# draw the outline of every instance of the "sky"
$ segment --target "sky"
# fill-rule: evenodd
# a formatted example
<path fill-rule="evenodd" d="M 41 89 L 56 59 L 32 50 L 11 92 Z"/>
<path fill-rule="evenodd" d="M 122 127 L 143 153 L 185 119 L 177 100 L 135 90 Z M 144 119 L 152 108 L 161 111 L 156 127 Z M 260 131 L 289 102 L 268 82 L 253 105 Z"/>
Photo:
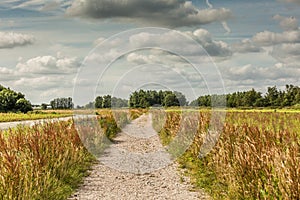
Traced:
<path fill-rule="evenodd" d="M 1 0 L 0 5 L 0 84 L 23 93 L 34 104 L 49 103 L 52 99 L 60 97 L 73 97 L 75 105 L 84 105 L 99 95 L 109 94 L 117 97 L 128 98 L 131 92 L 140 89 L 151 89 L 176 90 L 185 94 L 190 101 L 201 95 L 219 93 L 227 93 L 252 89 L 265 93 L 267 87 L 276 86 L 280 89 L 284 89 L 286 84 L 300 85 L 300 0 L 195 0 L 191 1 L 177 0 Z"/>

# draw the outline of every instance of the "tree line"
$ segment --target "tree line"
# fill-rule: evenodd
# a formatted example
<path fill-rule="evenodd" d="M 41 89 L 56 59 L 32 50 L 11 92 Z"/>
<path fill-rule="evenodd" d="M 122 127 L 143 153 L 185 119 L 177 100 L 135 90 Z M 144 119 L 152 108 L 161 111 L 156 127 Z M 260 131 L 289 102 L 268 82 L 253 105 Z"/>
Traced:
<path fill-rule="evenodd" d="M 96 109 L 107 108 L 112 108 L 110 107 L 117 108 L 128 107 L 128 100 L 120 98 L 114 97 L 113 97 L 110 95 L 105 95 L 103 96 L 98 96 L 96 97 L 94 102 L 89 102 L 86 106 L 85 104 L 84 108 L 89 109 L 98 108 Z"/>
<path fill-rule="evenodd" d="M 57 98 L 53 100 L 50 103 L 50 107 L 51 105 L 52 109 L 73 109 L 74 107 L 74 105 L 71 97 L 67 97 L 69 98 Z M 42 106 L 44 109 L 45 104 L 43 104 Z"/>
<path fill-rule="evenodd" d="M 99 96 L 96 97 L 94 102 L 90 102 L 86 105 L 83 107 L 88 109 L 97 108 L 112 108 L 110 107 L 117 108 L 125 107 L 136 108 L 147 108 L 153 106 L 163 106 L 167 107 L 176 106 L 184 106 L 188 105 L 188 103 L 185 96 L 181 93 L 176 91 L 165 91 L 159 90 L 161 91 L 150 90 L 144 91 L 146 90 L 138 90 L 140 91 L 136 91 L 131 94 L 129 100 L 123 99 L 122 98 L 112 97 L 111 95 Z"/>
<path fill-rule="evenodd" d="M 104 96 L 97 96 L 95 100 L 95 108 L 108 108 L 115 107 L 117 108 L 128 107 L 128 100 L 123 99 L 121 98 L 113 97 L 110 95 L 106 95 Z"/>
<path fill-rule="evenodd" d="M 9 88 L 5 88 L 4 86 L 0 85 L 0 112 L 20 112 L 27 113 L 28 111 L 32 111 L 32 106 L 29 100 L 25 99 L 25 95 L 19 92 L 14 91 Z"/>
<path fill-rule="evenodd" d="M 149 90 L 146 91 L 142 90 L 141 90 L 133 92 L 130 96 L 129 101 L 129 107 L 134 108 L 146 108 L 157 105 L 166 107 L 177 106 L 184 106 L 188 105 L 188 103 L 185 96 L 181 92 L 173 91 L 165 91 L 159 90 L 161 91 Z"/>
<path fill-rule="evenodd" d="M 300 105 L 300 87 L 289 84 L 291 85 L 286 85 L 285 90 L 279 90 L 276 86 L 272 87 L 268 87 L 265 95 L 253 89 L 248 91 L 229 93 L 231 94 L 213 95 L 206 95 L 200 96 L 189 104 L 186 99 L 185 95 L 180 92 L 174 91 L 139 90 L 132 93 L 128 100 L 110 96 L 112 95 L 97 96 L 94 102 L 90 102 L 90 103 L 80 108 L 109 108 L 114 107 L 119 108 L 123 107 L 138 108 L 146 108 L 156 106 L 170 107 L 173 106 L 199 106 L 203 107 L 222 106 L 233 108 L 238 108 L 245 107 L 249 108 L 254 107 L 272 107 L 276 108 L 281 107 L 289 107 L 297 105 Z M 26 99 L 24 94 L 14 91 L 9 88 L 6 88 L 0 85 L 0 112 L 21 112 L 25 113 L 32 110 L 31 102 Z M 52 109 L 74 109 L 74 104 L 71 97 L 67 98 L 59 98 L 53 99 L 50 103 Z M 47 108 L 48 104 L 42 104 L 43 109 Z"/>
<path fill-rule="evenodd" d="M 207 95 L 201 96 L 195 100 L 191 102 L 190 106 L 196 106 L 211 107 L 213 102 L 215 106 L 220 105 L 225 102 L 227 107 L 235 108 L 244 107 L 272 107 L 276 108 L 279 107 L 287 107 L 294 106 L 300 103 L 300 89 L 298 86 L 290 85 L 286 85 L 285 90 L 279 90 L 276 86 L 272 87 L 268 87 L 265 96 L 260 92 L 255 91 L 255 88 L 248 91 L 240 92 L 235 92 L 230 94 L 222 95 Z"/>

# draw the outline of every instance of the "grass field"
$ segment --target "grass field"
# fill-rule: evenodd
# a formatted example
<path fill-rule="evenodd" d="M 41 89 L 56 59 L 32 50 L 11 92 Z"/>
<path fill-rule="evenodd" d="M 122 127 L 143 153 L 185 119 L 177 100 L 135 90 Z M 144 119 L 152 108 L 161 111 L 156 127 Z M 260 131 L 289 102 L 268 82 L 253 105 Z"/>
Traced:
<path fill-rule="evenodd" d="M 300 113 L 295 111 L 290 112 L 274 110 L 228 110 L 220 137 L 212 151 L 206 157 L 198 158 L 201 149 L 209 128 L 212 111 L 208 109 L 197 110 L 193 109 L 181 110 L 177 108 L 173 108 L 166 111 L 160 110 L 150 110 L 153 114 L 154 128 L 159 131 L 162 143 L 166 145 L 170 143 L 177 134 L 179 129 L 187 131 L 196 126 L 196 134 L 190 147 L 178 160 L 182 168 L 186 169 L 187 175 L 191 177 L 192 182 L 196 187 L 203 188 L 215 199 L 300 199 Z M 103 109 L 96 111 L 97 117 L 94 121 L 79 121 L 58 122 L 41 125 L 35 125 L 31 128 L 22 126 L 17 128 L 0 132 L 0 199 L 66 199 L 78 185 L 94 161 L 94 156 L 102 152 L 106 146 L 104 142 L 105 139 L 112 140 L 122 127 L 149 110 L 113 110 Z M 184 112 L 190 113 L 189 118 L 182 124 L 181 120 Z M 71 115 L 70 111 L 65 111 L 57 115 Z M 96 131 L 93 123 L 98 124 L 100 128 Z M 54 114 L 52 110 L 43 115 Z"/>
<path fill-rule="evenodd" d="M 119 110 L 112 111 L 107 109 L 97 110 L 97 114 L 96 118 L 90 119 L 81 119 L 41 124 L 37 124 L 31 127 L 21 126 L 0 132 L 0 199 L 67 199 L 78 186 L 83 177 L 87 175 L 87 171 L 95 161 L 95 156 L 102 152 L 106 146 L 105 140 L 112 140 L 115 135 L 119 132 L 121 127 L 130 122 L 130 120 L 137 117 L 146 111 L 135 109 L 129 111 Z M 57 111 L 55 115 L 52 110 L 40 115 L 57 117 L 58 116 L 70 116 L 73 112 L 68 111 Z M 28 119 L 32 119 L 40 114 L 35 113 L 31 115 L 12 114 L 10 119 L 19 117 Z"/>
<path fill-rule="evenodd" d="M 211 116 L 211 111 L 207 110 L 203 110 L 195 112 L 193 117 L 188 119 L 186 123 L 181 123 L 182 113 L 177 110 L 169 111 L 165 113 L 166 123 L 161 127 L 160 134 L 160 138 L 165 145 L 169 144 L 177 134 L 180 129 L 191 130 L 191 126 L 197 126 L 197 132 L 193 142 L 186 153 L 178 159 L 181 167 L 187 169 L 187 175 L 191 177 L 194 184 L 199 188 L 203 188 L 215 199 L 300 199 L 300 112 L 280 112 L 268 110 L 262 112 L 254 110 L 250 111 L 237 111 L 231 110 L 226 113 L 226 117 L 220 137 L 212 151 L 206 157 L 198 158 L 200 150 L 208 132 Z"/>
<path fill-rule="evenodd" d="M 131 118 L 135 118 L 144 113 L 144 111 L 134 109 L 127 111 L 119 110 L 111 111 L 107 109 L 97 110 L 97 117 L 89 120 L 83 119 L 40 124 L 37 124 L 31 127 L 21 126 L 0 132 L 0 199 L 51 199 L 56 200 L 65 199 L 69 197 L 82 180 L 83 177 L 87 175 L 87 171 L 95 161 L 95 156 L 102 152 L 106 146 L 105 141 L 110 140 L 119 132 L 121 127 L 130 122 Z M 57 115 L 71 115 L 70 111 L 65 111 Z M 51 110 L 49 113 L 43 115 L 53 114 Z"/>
<path fill-rule="evenodd" d="M 83 176 L 86 175 L 86 171 L 91 165 L 94 159 L 87 151 L 82 144 L 72 121 L 66 122 L 58 122 L 41 125 L 35 125 L 31 128 L 27 127 L 19 127 L 15 129 L 11 129 L 0 133 L 0 152 L 1 156 L 0 161 L 0 199 L 66 199 L 72 192 L 80 182 Z"/>
<path fill-rule="evenodd" d="M 42 119 L 55 118 L 72 116 L 73 115 L 73 111 L 71 110 L 66 111 L 62 110 L 49 110 L 47 111 L 35 111 L 24 114 L 25 113 L 0 113 L 0 122 L 9 122 L 16 121 L 33 120 Z"/>

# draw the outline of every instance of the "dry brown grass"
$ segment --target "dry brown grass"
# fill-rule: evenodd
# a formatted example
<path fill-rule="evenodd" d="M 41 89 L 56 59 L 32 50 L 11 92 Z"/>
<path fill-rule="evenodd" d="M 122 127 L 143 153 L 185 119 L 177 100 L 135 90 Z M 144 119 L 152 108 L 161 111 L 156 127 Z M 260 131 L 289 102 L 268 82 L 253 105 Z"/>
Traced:
<path fill-rule="evenodd" d="M 211 115 L 210 111 L 204 111 L 199 115 L 195 113 L 194 119 L 188 119 L 198 121 L 198 131 L 193 143 L 187 152 L 179 160 L 183 168 L 187 168 L 193 177 L 194 183 L 200 187 L 204 187 L 217 199 L 221 197 L 227 199 L 300 199 L 300 113 L 252 112 L 228 112 L 221 136 L 213 150 L 204 158 L 198 159 L 199 153 L 208 129 Z M 180 113 L 176 112 L 167 112 L 167 121 L 162 132 L 163 136 L 162 139 L 171 141 L 179 128 Z M 191 127 L 184 127 L 188 129 Z"/>

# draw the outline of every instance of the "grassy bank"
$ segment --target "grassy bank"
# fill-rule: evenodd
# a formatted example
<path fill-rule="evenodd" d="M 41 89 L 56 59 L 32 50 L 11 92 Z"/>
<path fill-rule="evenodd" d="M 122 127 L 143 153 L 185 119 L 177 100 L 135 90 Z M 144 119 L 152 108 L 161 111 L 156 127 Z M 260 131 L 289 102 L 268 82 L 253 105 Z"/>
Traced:
<path fill-rule="evenodd" d="M 187 175 L 191 176 L 193 182 L 198 188 L 203 188 L 215 199 L 300 199 L 300 113 L 286 112 L 228 112 L 225 121 L 223 130 L 217 143 L 211 152 L 205 158 L 198 158 L 198 156 L 209 126 L 211 115 L 210 111 L 200 111 L 200 114 L 195 113 L 193 118 L 188 119 L 188 123 L 180 123 L 181 117 L 180 112 L 166 112 L 166 122 L 163 126 L 160 132 L 160 136 L 163 143 L 168 144 L 176 135 L 180 126 L 185 126 L 186 131 L 190 129 L 189 125 L 194 124 L 198 122 L 197 134 L 187 152 L 178 159 L 181 167 L 187 169 Z"/>

